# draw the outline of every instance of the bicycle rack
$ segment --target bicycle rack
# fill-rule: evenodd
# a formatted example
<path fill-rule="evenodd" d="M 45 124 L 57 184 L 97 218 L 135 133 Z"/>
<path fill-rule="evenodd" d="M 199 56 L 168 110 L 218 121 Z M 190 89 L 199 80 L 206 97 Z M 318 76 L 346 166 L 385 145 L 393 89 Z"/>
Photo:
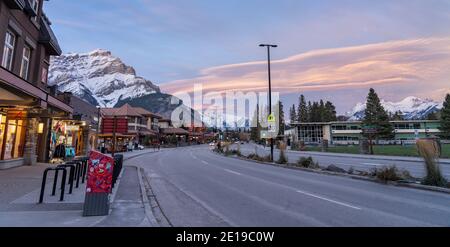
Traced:
<path fill-rule="evenodd" d="M 76 166 L 72 164 L 64 164 L 62 165 L 58 165 L 57 168 L 70 168 L 69 176 L 69 180 L 68 184 L 70 185 L 69 194 L 72 194 L 73 192 L 74 179 Z"/>
<path fill-rule="evenodd" d="M 75 174 L 74 181 L 76 178 L 76 188 L 80 188 L 79 187 L 80 178 L 82 173 L 82 168 L 83 164 L 81 162 L 77 161 L 72 161 L 65 163 L 69 165 L 74 165 L 76 167 L 75 170 Z"/>
<path fill-rule="evenodd" d="M 39 204 L 43 203 L 45 188 L 48 172 L 53 171 L 55 171 L 55 173 L 53 185 L 52 196 L 55 196 L 56 192 L 56 188 L 57 184 L 58 176 L 59 171 L 63 171 L 63 175 L 61 183 L 61 190 L 60 201 L 64 201 L 64 196 L 66 181 L 67 172 L 66 168 L 59 167 L 55 168 L 47 168 L 44 172 L 40 195 L 39 200 Z"/>

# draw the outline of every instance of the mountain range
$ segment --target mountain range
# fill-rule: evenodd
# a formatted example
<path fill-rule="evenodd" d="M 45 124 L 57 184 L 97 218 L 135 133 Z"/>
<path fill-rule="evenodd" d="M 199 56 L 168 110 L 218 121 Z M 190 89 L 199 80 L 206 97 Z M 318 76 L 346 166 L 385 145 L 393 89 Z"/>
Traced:
<path fill-rule="evenodd" d="M 411 96 L 406 98 L 399 102 L 392 102 L 381 100 L 381 103 L 387 112 L 394 114 L 397 112 L 401 112 L 404 119 L 407 120 L 411 120 L 426 119 L 429 115 L 429 114 L 438 112 L 443 107 L 443 103 L 439 103 L 429 99 L 423 99 L 416 97 Z M 351 111 L 347 113 L 350 121 L 360 120 L 364 118 L 364 114 L 366 107 L 366 103 L 358 103 Z"/>
<path fill-rule="evenodd" d="M 155 86 L 152 82 L 136 75 L 134 68 L 123 63 L 119 58 L 112 56 L 111 52 L 104 50 L 96 50 L 91 52 L 79 54 L 75 53 L 65 54 L 58 57 L 52 57 L 49 72 L 49 85 L 57 85 L 59 90 L 65 92 L 71 92 L 89 102 L 95 105 L 99 105 L 103 107 L 112 107 L 116 105 L 118 101 L 147 95 L 160 92 L 159 87 Z"/>
<path fill-rule="evenodd" d="M 172 95 L 162 93 L 159 87 L 153 84 L 151 81 L 137 75 L 134 68 L 125 64 L 120 58 L 113 56 L 111 52 L 106 50 L 99 49 L 86 53 L 74 53 L 64 54 L 58 57 L 52 57 L 49 72 L 49 86 L 56 85 L 59 91 L 64 92 L 70 92 L 88 102 L 94 105 L 104 107 L 119 107 L 127 103 L 133 106 L 140 106 L 152 112 L 160 114 L 167 118 L 170 118 L 172 111 L 182 104 L 172 105 L 170 103 Z"/>

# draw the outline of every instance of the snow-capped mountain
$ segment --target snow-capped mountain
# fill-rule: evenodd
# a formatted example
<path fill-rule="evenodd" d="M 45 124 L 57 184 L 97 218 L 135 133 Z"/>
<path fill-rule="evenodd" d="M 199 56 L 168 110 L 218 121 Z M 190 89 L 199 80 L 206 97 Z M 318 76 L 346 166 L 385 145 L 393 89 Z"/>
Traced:
<path fill-rule="evenodd" d="M 71 92 L 76 95 L 93 104 L 105 107 L 114 107 L 120 100 L 132 99 L 160 92 L 159 87 L 155 86 L 152 82 L 136 75 L 134 68 L 123 63 L 119 58 L 114 56 L 108 51 L 99 49 L 88 53 L 77 54 L 75 53 L 65 54 L 61 56 L 52 58 L 49 73 L 49 85 L 57 85 L 59 91 L 66 92 Z"/>
<path fill-rule="evenodd" d="M 381 102 L 386 111 L 393 114 L 400 111 L 403 115 L 404 119 L 409 120 L 420 119 L 424 119 L 430 114 L 438 111 L 443 108 L 443 103 L 439 103 L 432 100 L 426 99 L 422 99 L 415 97 L 410 96 L 399 102 L 390 102 L 381 100 Z M 360 120 L 364 118 L 364 114 L 366 107 L 366 103 L 359 103 L 353 108 L 354 109 L 346 114 L 350 117 L 350 121 Z"/>

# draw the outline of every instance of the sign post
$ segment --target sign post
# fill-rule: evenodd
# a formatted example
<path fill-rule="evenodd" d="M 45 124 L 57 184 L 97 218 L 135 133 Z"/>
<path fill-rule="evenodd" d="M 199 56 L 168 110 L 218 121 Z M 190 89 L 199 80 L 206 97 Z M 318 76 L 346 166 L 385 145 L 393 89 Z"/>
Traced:
<path fill-rule="evenodd" d="M 104 216 L 109 214 L 110 203 L 109 200 L 109 195 L 111 194 L 112 190 L 114 163 L 114 158 L 103 154 L 96 151 L 91 151 L 88 162 L 87 183 L 85 201 L 83 211 L 83 216 Z"/>
<path fill-rule="evenodd" d="M 368 136 L 369 141 L 370 153 L 372 155 L 374 155 L 373 142 L 374 136 L 379 133 L 377 132 L 379 131 L 377 126 L 373 126 L 369 125 L 371 126 L 364 126 L 363 129 L 363 134 L 367 136 Z"/>

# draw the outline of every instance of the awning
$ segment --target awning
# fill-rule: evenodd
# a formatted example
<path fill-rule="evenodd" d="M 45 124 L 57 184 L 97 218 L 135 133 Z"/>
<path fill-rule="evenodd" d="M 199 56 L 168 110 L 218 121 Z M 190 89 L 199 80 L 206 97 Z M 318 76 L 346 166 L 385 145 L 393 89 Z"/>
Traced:
<path fill-rule="evenodd" d="M 162 129 L 162 133 L 168 135 L 189 135 L 189 132 L 188 131 L 181 128 L 164 128 L 166 129 Z"/>
<path fill-rule="evenodd" d="M 133 138 L 136 136 L 134 135 L 128 135 L 120 134 L 116 134 L 116 138 Z M 98 137 L 101 138 L 112 138 L 115 136 L 112 134 L 99 134 Z"/>
<path fill-rule="evenodd" d="M 141 131 L 140 130 L 139 135 L 144 136 L 157 136 L 157 133 L 152 131 Z"/>

